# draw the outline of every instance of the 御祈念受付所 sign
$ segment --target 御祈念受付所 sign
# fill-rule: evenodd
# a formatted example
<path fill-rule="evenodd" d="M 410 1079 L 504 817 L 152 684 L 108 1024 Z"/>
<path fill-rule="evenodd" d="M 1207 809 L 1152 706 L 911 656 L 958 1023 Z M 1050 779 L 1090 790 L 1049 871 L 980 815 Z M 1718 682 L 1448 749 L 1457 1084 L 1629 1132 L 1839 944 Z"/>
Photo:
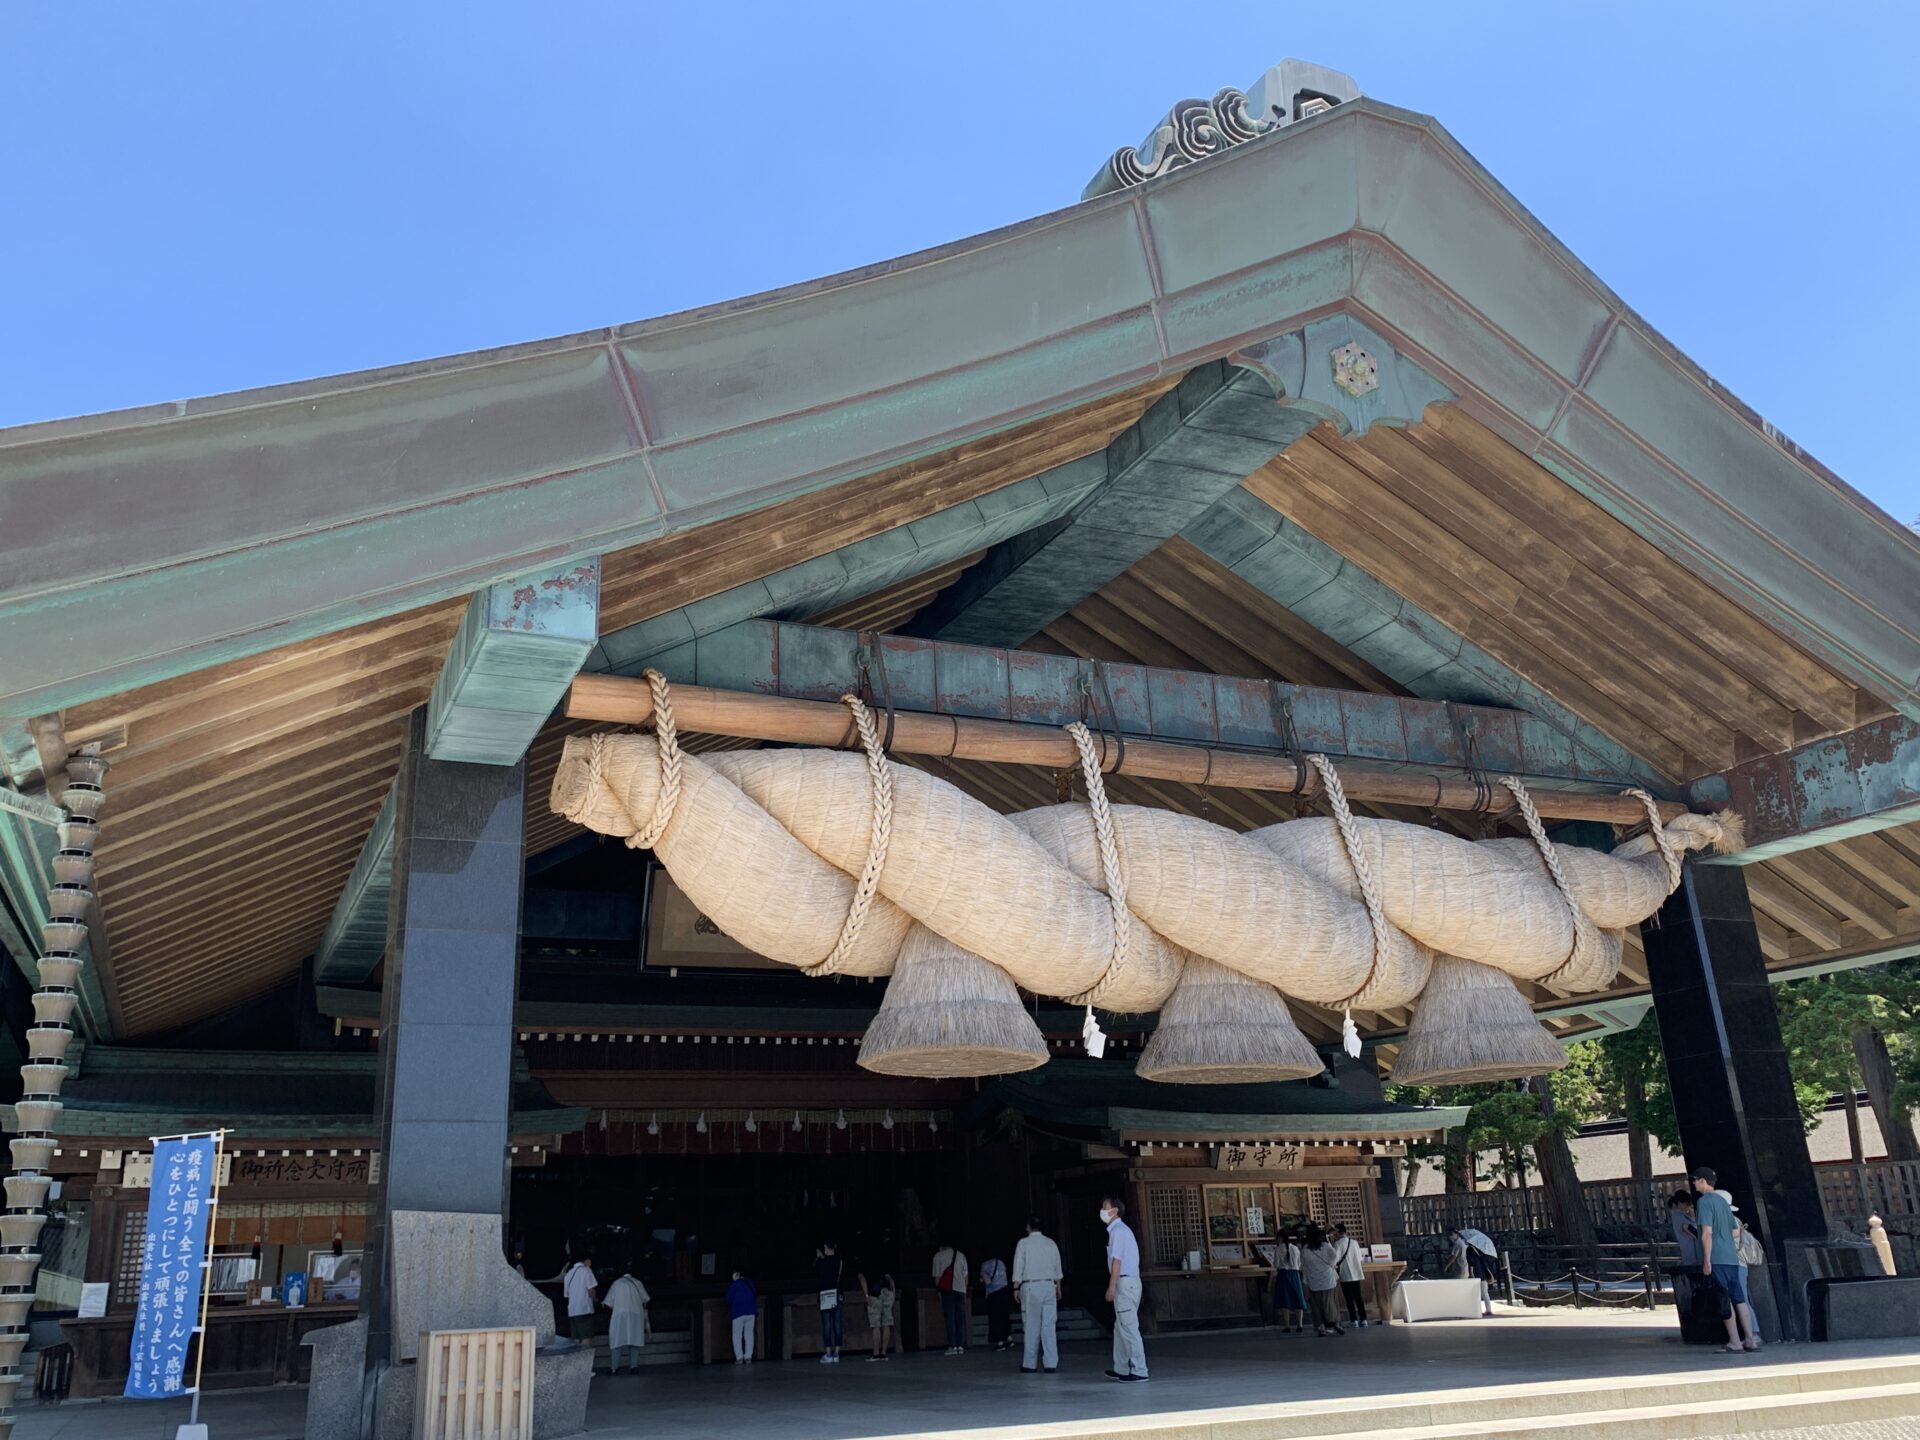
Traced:
<path fill-rule="evenodd" d="M 129 1371 L 124 1393 L 127 1397 L 160 1398 L 184 1394 L 190 1387 L 187 1366 L 192 1336 L 198 1324 L 216 1156 L 214 1136 L 158 1141 L 155 1152 L 136 1319 L 131 1345 Z"/>

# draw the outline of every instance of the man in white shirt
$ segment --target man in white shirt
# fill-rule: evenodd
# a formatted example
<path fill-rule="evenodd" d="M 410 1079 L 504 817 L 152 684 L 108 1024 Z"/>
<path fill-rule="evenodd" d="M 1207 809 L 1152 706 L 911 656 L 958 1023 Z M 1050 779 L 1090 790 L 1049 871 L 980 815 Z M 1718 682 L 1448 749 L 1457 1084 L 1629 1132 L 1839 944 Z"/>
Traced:
<path fill-rule="evenodd" d="M 1052 1373 L 1058 1368 L 1057 1333 L 1057 1310 L 1063 1273 L 1058 1245 L 1043 1233 L 1043 1220 L 1037 1215 L 1028 1218 L 1025 1235 L 1016 1246 L 1013 1263 L 1013 1283 L 1021 1309 L 1024 1335 L 1022 1373 L 1035 1373 L 1037 1365 Z"/>
<path fill-rule="evenodd" d="M 948 1345 L 945 1354 L 958 1355 L 965 1353 L 967 1314 L 966 1300 L 969 1272 L 967 1257 L 956 1245 L 944 1244 L 934 1255 L 931 1268 L 940 1297 Z"/>
<path fill-rule="evenodd" d="M 591 1345 L 595 1337 L 595 1316 L 597 1293 L 597 1285 L 593 1269 L 588 1259 L 579 1259 L 569 1266 L 561 1279 L 567 1306 L 570 1337 L 577 1341 Z"/>
<path fill-rule="evenodd" d="M 1145 1381 L 1149 1378 L 1138 1314 L 1142 1291 L 1139 1248 L 1135 1235 L 1124 1220 L 1125 1200 L 1111 1196 L 1102 1199 L 1100 1217 L 1107 1230 L 1108 1285 L 1104 1297 L 1114 1306 L 1113 1365 L 1105 1374 L 1115 1381 Z"/>

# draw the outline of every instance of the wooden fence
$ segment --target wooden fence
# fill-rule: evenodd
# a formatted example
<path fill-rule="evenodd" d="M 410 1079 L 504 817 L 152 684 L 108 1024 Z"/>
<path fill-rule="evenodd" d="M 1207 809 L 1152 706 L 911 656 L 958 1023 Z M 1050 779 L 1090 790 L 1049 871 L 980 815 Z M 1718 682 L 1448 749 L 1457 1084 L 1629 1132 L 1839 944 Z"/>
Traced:
<path fill-rule="evenodd" d="M 1869 1215 L 1878 1214 L 1894 1229 L 1920 1228 L 1920 1162 L 1878 1162 L 1862 1165 L 1823 1165 L 1815 1168 L 1829 1219 L 1863 1231 Z M 1540 1233 L 1551 1228 L 1550 1211 L 1542 1188 L 1536 1187 L 1471 1193 L 1409 1197 L 1402 1202 L 1405 1229 L 1409 1236 L 1440 1235 L 1459 1226 L 1472 1226 L 1494 1234 Z M 1582 1191 L 1589 1212 L 1601 1230 L 1650 1227 L 1664 1231 L 1667 1221 L 1667 1197 L 1687 1182 L 1677 1174 L 1657 1178 L 1643 1186 L 1629 1180 L 1583 1182 Z"/>

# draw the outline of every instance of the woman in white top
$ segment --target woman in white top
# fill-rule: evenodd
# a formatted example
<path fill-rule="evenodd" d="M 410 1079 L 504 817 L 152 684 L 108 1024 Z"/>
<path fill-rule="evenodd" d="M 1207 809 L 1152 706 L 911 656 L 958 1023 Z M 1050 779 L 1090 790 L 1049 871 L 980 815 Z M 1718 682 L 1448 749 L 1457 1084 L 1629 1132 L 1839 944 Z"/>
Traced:
<path fill-rule="evenodd" d="M 1302 1277 L 1313 1312 L 1316 1336 L 1344 1335 L 1344 1330 L 1339 1323 L 1334 1299 L 1338 1286 L 1337 1257 L 1323 1230 L 1317 1225 L 1308 1227 L 1300 1252 Z"/>
<path fill-rule="evenodd" d="M 621 1276 L 610 1285 L 604 1304 L 612 1313 L 609 1331 L 611 1374 L 621 1374 L 624 1356 L 630 1355 L 626 1367 L 637 1372 L 639 1353 L 647 1339 L 646 1308 L 650 1301 L 650 1294 L 636 1276 L 629 1273 Z"/>
<path fill-rule="evenodd" d="M 1363 1287 L 1364 1275 L 1362 1246 L 1348 1232 L 1344 1224 L 1335 1225 L 1332 1242 L 1336 1255 L 1340 1285 L 1349 1323 L 1357 1327 L 1366 1327 L 1367 1319 Z"/>

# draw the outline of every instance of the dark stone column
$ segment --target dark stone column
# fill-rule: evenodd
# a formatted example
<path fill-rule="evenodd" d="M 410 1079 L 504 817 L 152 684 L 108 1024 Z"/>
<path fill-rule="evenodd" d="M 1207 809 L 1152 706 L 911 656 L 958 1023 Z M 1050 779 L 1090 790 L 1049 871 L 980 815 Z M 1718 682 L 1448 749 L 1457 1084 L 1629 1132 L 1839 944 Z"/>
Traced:
<path fill-rule="evenodd" d="M 388 938 L 384 972 L 378 1097 L 381 1167 L 363 1277 L 362 1312 L 368 1321 L 368 1375 L 373 1379 L 391 1354 L 393 1260 L 385 1253 L 394 1211 L 432 1211 L 505 1216 L 508 1197 L 508 1150 L 523 860 L 524 762 L 507 767 L 435 761 L 424 753 L 425 709 L 412 715 L 398 783 Z"/>
<path fill-rule="evenodd" d="M 1643 930 L 1653 995 L 1686 1163 L 1712 1166 L 1767 1249 L 1777 1312 L 1801 1339 L 1804 1307 L 1796 1298 L 1789 1257 L 1798 1247 L 1826 1240 L 1827 1222 L 1797 1107 L 1788 1058 L 1741 868 L 1687 863 L 1681 886 Z"/>

